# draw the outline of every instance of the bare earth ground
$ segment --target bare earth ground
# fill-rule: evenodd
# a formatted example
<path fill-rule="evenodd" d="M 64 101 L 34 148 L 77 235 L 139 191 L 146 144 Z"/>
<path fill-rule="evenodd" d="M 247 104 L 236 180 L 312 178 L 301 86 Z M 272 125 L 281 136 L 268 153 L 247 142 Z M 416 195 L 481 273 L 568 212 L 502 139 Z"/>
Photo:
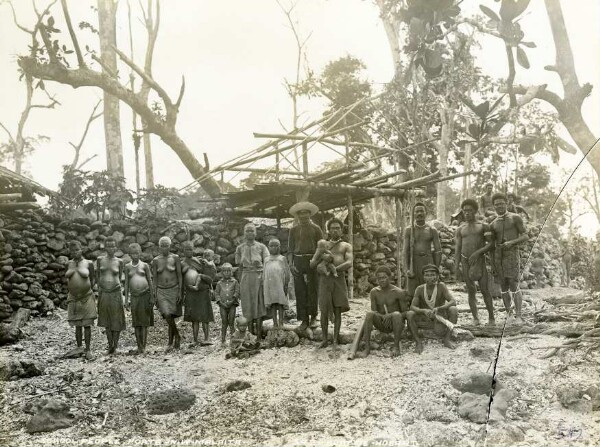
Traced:
<path fill-rule="evenodd" d="M 141 445 L 279 445 L 357 446 L 378 445 L 445 446 L 512 445 L 522 446 L 563 445 L 598 445 L 600 441 L 599 412 L 582 414 L 563 408 L 557 399 L 556 388 L 564 384 L 583 385 L 598 384 L 598 358 L 584 360 L 581 353 L 574 351 L 545 360 L 538 358 L 544 351 L 530 348 L 558 345 L 562 340 L 551 336 L 529 336 L 504 339 L 497 368 L 497 379 L 504 387 L 517 391 L 517 396 L 508 409 L 506 423 L 490 427 L 487 441 L 484 426 L 460 418 L 456 409 L 459 392 L 450 385 L 450 380 L 463 371 L 493 371 L 493 358 L 474 357 L 470 351 L 473 347 L 497 349 L 498 339 L 482 338 L 460 343 L 455 351 L 445 349 L 438 340 L 426 340 L 423 355 L 415 354 L 413 340 L 402 339 L 400 358 L 389 357 L 391 343 L 387 342 L 366 359 L 346 360 L 348 346 L 342 346 L 338 352 L 316 349 L 317 344 L 306 340 L 296 347 L 265 350 L 247 360 L 224 360 L 226 350 L 218 343 L 220 320 L 215 308 L 216 323 L 210 327 L 214 346 L 183 349 L 177 353 L 164 354 L 162 350 L 166 339 L 166 325 L 157 314 L 156 325 L 149 333 L 149 353 L 144 356 L 118 355 L 112 358 L 104 356 L 105 338 L 100 328 L 93 328 L 93 350 L 97 357 L 94 361 L 57 358 L 74 346 L 74 335 L 61 310 L 49 318 L 32 320 L 26 327 L 27 337 L 17 345 L 4 347 L 2 355 L 34 359 L 45 367 L 45 375 L 1 384 L 0 411 L 0 445 L 17 446 L 104 444 Z M 30 416 L 22 411 L 23 405 L 39 396 L 67 400 L 77 420 L 72 427 L 51 433 L 28 435 L 24 427 Z M 146 414 L 145 401 L 150 393 L 173 387 L 186 387 L 196 394 L 197 400 L 189 410 L 160 416 Z M 368 299 L 354 299 L 342 323 L 347 330 L 355 328 L 369 306 Z M 531 291 L 530 297 L 538 304 L 545 294 L 562 295 L 574 290 L 554 288 Z M 122 335 L 120 350 L 123 354 L 135 346 L 133 329 L 129 327 Z M 224 385 L 235 379 L 248 381 L 252 387 L 238 392 L 224 392 Z M 191 325 L 180 322 L 186 348 L 191 338 Z M 454 291 L 460 308 L 467 306 L 466 293 Z M 518 441 L 505 434 L 521 432 L 525 440 Z M 459 323 L 469 323 L 470 314 L 462 311 Z M 331 385 L 337 389 L 331 393 L 323 392 L 323 385 Z M 504 312 L 498 312 L 498 324 L 504 323 Z M 486 311 L 481 311 L 482 322 L 487 322 Z"/>

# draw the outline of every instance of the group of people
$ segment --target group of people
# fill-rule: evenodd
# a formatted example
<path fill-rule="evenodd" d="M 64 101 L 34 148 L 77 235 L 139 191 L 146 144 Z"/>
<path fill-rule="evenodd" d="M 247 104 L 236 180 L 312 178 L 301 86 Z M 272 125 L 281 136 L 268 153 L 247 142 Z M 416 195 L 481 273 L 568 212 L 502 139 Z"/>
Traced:
<path fill-rule="evenodd" d="M 440 281 L 441 244 L 438 231 L 425 222 L 426 208 L 423 203 L 416 203 L 413 207 L 412 225 L 405 230 L 403 261 L 407 279 L 407 287 L 405 291 L 391 284 L 391 270 L 385 266 L 379 267 L 376 272 L 377 286 L 370 291 L 371 309 L 365 317 L 364 329 L 365 347 L 364 356 L 370 353 L 370 335 L 373 327 L 382 332 L 395 334 L 392 355 L 399 355 L 399 340 L 406 323 L 415 341 L 415 351 L 420 354 L 424 348 L 417 328 L 430 328 L 443 333 L 443 344 L 451 349 L 455 347 L 450 339 L 452 327 L 457 323 L 458 313 L 455 300 L 445 284 Z M 475 326 L 480 324 L 476 295 L 478 283 L 488 315 L 488 325 L 495 325 L 494 307 L 489 289 L 489 276 L 485 258 L 486 253 L 490 253 L 492 277 L 499 285 L 508 320 L 518 324 L 522 322 L 522 295 L 519 287 L 521 271 L 518 245 L 527 241 L 528 237 L 523 218 L 518 214 L 508 211 L 508 197 L 500 192 L 490 197 L 495 216 L 489 223 L 478 219 L 479 204 L 476 200 L 466 199 L 460 204 L 464 220 L 456 229 L 456 267 L 461 272 L 467 288 L 469 305 Z"/>
<path fill-rule="evenodd" d="M 105 328 L 109 354 L 116 353 L 120 332 L 125 329 L 125 308 L 130 309 L 137 345 L 136 354 L 146 350 L 148 328 L 154 324 L 154 305 L 168 324 L 168 350 L 180 348 L 181 338 L 176 323 L 178 316 L 192 324 L 194 345 L 198 344 L 201 324 L 205 343 L 209 343 L 209 323 L 214 321 L 211 296 L 219 307 L 221 316 L 221 342 L 225 343 L 228 329 L 233 349 L 255 348 L 263 336 L 263 320 L 272 317 L 274 329 L 283 329 L 284 312 L 289 306 L 289 296 L 295 296 L 299 333 L 315 327 L 319 311 L 322 334 L 321 348 L 329 345 L 329 322 L 333 322 L 332 345 L 338 346 L 342 314 L 350 310 L 346 274 L 353 264 L 353 246 L 342 239 L 344 223 L 335 217 L 327 221 L 328 238 L 311 219 L 318 211 L 318 206 L 306 201 L 295 204 L 289 212 L 297 219 L 289 234 L 287 257 L 281 255 L 281 242 L 272 237 L 266 245 L 256 240 L 256 226 L 250 222 L 244 228 L 244 240 L 236 247 L 235 260 L 239 270 L 239 283 L 233 276 L 233 266 L 227 262 L 221 266 L 221 278 L 213 292 L 213 283 L 217 274 L 213 251 L 206 249 L 201 258 L 195 257 L 192 242 L 183 242 L 182 257 L 171 252 L 171 239 L 163 236 L 159 241 L 159 254 L 148 264 L 140 260 L 141 248 L 136 242 L 129 246 L 130 263 L 115 257 L 116 241 L 109 237 L 104 242 L 106 254 L 93 262 L 83 258 L 79 241 L 70 241 L 71 258 L 66 274 L 68 282 L 68 321 L 75 329 L 77 346 L 90 357 L 91 327 L 97 317 L 98 325 Z M 450 335 L 458 316 L 455 300 L 445 284 L 440 281 L 441 244 L 438 231 L 426 222 L 427 209 L 423 203 L 413 205 L 411 226 L 405 230 L 403 260 L 406 277 L 406 291 L 393 285 L 391 269 L 384 265 L 376 270 L 377 286 L 370 291 L 371 308 L 364 320 L 365 355 L 369 354 L 371 329 L 394 334 L 393 356 L 400 354 L 399 340 L 406 324 L 416 343 L 416 352 L 422 352 L 423 347 L 418 328 L 431 327 L 444 331 L 443 345 L 454 348 Z M 456 249 L 457 265 L 466 283 L 474 324 L 480 324 L 476 298 L 476 283 L 478 283 L 488 312 L 488 324 L 495 322 L 492 298 L 489 292 L 485 254 L 490 252 L 494 277 L 501 287 L 504 304 L 509 315 L 514 311 L 517 321 L 521 320 L 521 294 L 518 288 L 520 274 L 518 244 L 528 240 L 525 225 L 520 215 L 507 211 L 507 196 L 498 192 L 491 199 L 497 216 L 490 223 L 478 221 L 478 202 L 469 198 L 460 205 L 465 220 L 456 230 Z M 236 319 L 237 307 L 241 304 L 241 316 Z M 93 293 L 97 289 L 97 303 Z"/>

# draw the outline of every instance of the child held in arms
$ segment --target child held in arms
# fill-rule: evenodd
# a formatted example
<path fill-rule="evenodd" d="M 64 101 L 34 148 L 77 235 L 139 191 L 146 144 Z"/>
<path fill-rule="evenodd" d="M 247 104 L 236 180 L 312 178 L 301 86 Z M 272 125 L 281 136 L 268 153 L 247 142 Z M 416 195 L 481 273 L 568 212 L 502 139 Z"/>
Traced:
<path fill-rule="evenodd" d="M 263 287 L 264 299 L 265 307 L 272 313 L 274 325 L 274 329 L 283 329 L 283 324 L 284 313 L 288 306 L 288 292 L 290 289 L 291 272 L 286 258 L 279 253 L 281 248 L 279 239 L 273 238 L 268 242 L 268 248 L 270 255 L 264 260 Z"/>
<path fill-rule="evenodd" d="M 193 256 L 193 244 L 189 241 L 183 242 L 183 251 L 184 257 L 181 262 L 183 278 L 185 286 L 184 291 L 184 300 L 185 304 L 184 321 L 191 322 L 193 334 L 194 346 L 200 343 L 198 339 L 200 323 L 202 323 L 205 344 L 208 343 L 209 333 L 209 322 L 214 321 L 212 306 L 210 299 L 210 288 L 214 277 L 216 273 L 216 269 L 208 264 L 204 259 L 200 260 Z"/>
<path fill-rule="evenodd" d="M 240 289 L 239 283 L 233 276 L 233 266 L 229 263 L 224 263 L 221 268 L 222 279 L 217 284 L 215 292 L 216 302 L 220 308 L 221 322 L 221 341 L 223 345 L 226 340 L 227 329 L 229 328 L 231 337 L 233 336 L 236 311 L 237 306 L 239 305 Z"/>

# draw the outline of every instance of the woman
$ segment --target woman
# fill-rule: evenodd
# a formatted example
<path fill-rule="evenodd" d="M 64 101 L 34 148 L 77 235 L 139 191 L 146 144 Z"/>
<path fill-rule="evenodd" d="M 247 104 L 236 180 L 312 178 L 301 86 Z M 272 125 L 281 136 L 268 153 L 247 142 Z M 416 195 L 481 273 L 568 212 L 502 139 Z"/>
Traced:
<path fill-rule="evenodd" d="M 129 254 L 131 258 L 131 262 L 125 265 L 125 288 L 126 308 L 131 310 L 132 325 L 134 326 L 137 347 L 136 354 L 143 354 L 146 348 L 148 327 L 154 325 L 154 314 L 153 310 L 155 299 L 153 295 L 152 278 L 149 265 L 140 260 L 141 249 L 140 245 L 136 243 L 129 244 Z"/>
<path fill-rule="evenodd" d="M 75 240 L 69 243 L 69 248 L 72 258 L 68 264 L 66 273 L 68 293 L 68 319 L 70 326 L 74 326 L 77 346 L 81 349 L 84 336 L 85 338 L 85 356 L 89 361 L 92 357 L 90 352 L 91 334 L 91 327 L 98 315 L 96 309 L 96 304 L 93 293 L 93 288 L 95 280 L 94 262 L 83 258 L 81 245 L 79 241 Z"/>
<path fill-rule="evenodd" d="M 212 282 L 216 274 L 216 269 L 210 259 L 206 260 L 193 257 L 193 243 L 189 241 L 183 242 L 182 272 L 185 286 L 184 291 L 184 300 L 185 304 L 184 321 L 192 323 L 194 345 L 200 343 L 198 339 L 200 323 L 202 324 L 205 343 L 209 343 L 209 323 L 214 322 L 214 318 L 210 294 Z"/>
<path fill-rule="evenodd" d="M 121 284 L 124 277 L 124 265 L 122 260 L 115 257 L 116 247 L 116 240 L 109 236 L 105 241 L 105 250 L 107 254 L 98 258 L 96 271 L 99 294 L 98 299 L 98 325 L 105 328 L 108 344 L 108 354 L 115 354 L 118 344 L 120 334 L 126 327 Z"/>
<path fill-rule="evenodd" d="M 262 318 L 268 314 L 265 307 L 262 286 L 262 277 L 264 261 L 270 254 L 266 246 L 255 240 L 256 236 L 256 228 L 254 224 L 248 223 L 244 228 L 244 233 L 245 241 L 236 247 L 235 261 L 240 267 L 241 271 L 240 288 L 240 296 L 243 316 L 250 322 L 250 329 L 257 337 L 260 341 L 262 333 Z"/>
<path fill-rule="evenodd" d="M 151 265 L 153 281 L 157 306 L 161 314 L 166 321 L 169 328 L 167 352 L 174 348 L 179 350 L 181 338 L 176 325 L 175 318 L 182 316 L 183 286 L 183 282 L 181 268 L 181 262 L 179 256 L 170 252 L 171 244 L 171 239 L 165 236 L 160 238 L 159 243 L 159 250 L 160 254 L 153 259 Z"/>

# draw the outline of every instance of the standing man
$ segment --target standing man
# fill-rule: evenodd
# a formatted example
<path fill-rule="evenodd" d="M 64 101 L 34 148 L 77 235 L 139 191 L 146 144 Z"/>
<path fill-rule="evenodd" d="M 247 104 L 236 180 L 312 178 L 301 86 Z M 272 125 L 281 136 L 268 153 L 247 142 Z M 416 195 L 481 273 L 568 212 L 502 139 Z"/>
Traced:
<path fill-rule="evenodd" d="M 456 248 L 457 268 L 460 269 L 467 288 L 469 303 L 475 326 L 480 324 L 478 313 L 476 295 L 476 281 L 478 282 L 482 293 L 489 318 L 489 325 L 495 325 L 492 296 L 489 291 L 487 271 L 483 254 L 489 251 L 492 245 L 490 241 L 486 239 L 486 233 L 490 234 L 489 224 L 476 221 L 476 214 L 478 210 L 477 202 L 472 199 L 467 199 L 462 202 L 461 207 L 465 220 L 456 231 Z"/>
<path fill-rule="evenodd" d="M 425 220 L 426 216 L 426 207 L 422 202 L 416 202 L 413 208 L 412 217 L 412 226 L 405 231 L 403 249 L 404 266 L 407 278 L 407 286 L 408 294 L 413 298 L 416 287 L 424 283 L 422 272 L 422 268 L 426 265 L 433 264 L 439 267 L 441 260 L 441 245 L 438 231 L 434 228 L 426 224 Z"/>
<path fill-rule="evenodd" d="M 486 218 L 495 212 L 492 199 L 493 193 L 493 184 L 489 182 L 485 184 L 486 191 L 480 198 L 480 207 L 481 211 Z"/>
<path fill-rule="evenodd" d="M 342 240 L 342 234 L 343 222 L 337 218 L 333 218 L 328 222 L 327 227 L 330 238 L 328 242 L 328 248 L 331 254 L 320 252 L 314 256 L 310 261 L 310 267 L 314 269 L 325 256 L 331 257 L 331 261 L 335 267 L 338 274 L 337 276 L 324 274 L 319 273 L 318 294 L 318 300 L 321 313 L 321 324 L 323 340 L 320 347 L 324 348 L 328 346 L 328 330 L 329 316 L 332 311 L 334 318 L 334 325 L 333 348 L 337 348 L 339 335 L 341 324 L 341 313 L 349 311 L 348 293 L 346 279 L 344 272 L 353 266 L 353 252 L 352 245 Z"/>
<path fill-rule="evenodd" d="M 522 218 L 517 214 L 507 212 L 507 197 L 501 193 L 495 193 L 492 199 L 497 216 L 491 223 L 492 234 L 494 242 L 493 264 L 495 281 L 500 284 L 502 297 L 507 313 L 507 317 L 512 316 L 511 303 L 514 299 L 514 304 L 517 322 L 522 322 L 521 314 L 522 302 L 521 292 L 518 287 L 520 278 L 520 262 L 518 245 L 528 240 L 527 232 Z"/>
<path fill-rule="evenodd" d="M 318 207 L 311 202 L 299 202 L 292 206 L 289 211 L 291 215 L 298 219 L 298 224 L 290 230 L 288 244 L 288 260 L 294 280 L 294 288 L 296 299 L 296 306 L 297 318 L 302 322 L 299 330 L 304 331 L 309 325 L 313 327 L 316 323 L 317 309 L 317 280 L 316 269 L 310 266 L 310 261 L 316 252 L 317 242 L 323 238 L 322 229 L 311 221 L 311 217 L 318 212 Z"/>

